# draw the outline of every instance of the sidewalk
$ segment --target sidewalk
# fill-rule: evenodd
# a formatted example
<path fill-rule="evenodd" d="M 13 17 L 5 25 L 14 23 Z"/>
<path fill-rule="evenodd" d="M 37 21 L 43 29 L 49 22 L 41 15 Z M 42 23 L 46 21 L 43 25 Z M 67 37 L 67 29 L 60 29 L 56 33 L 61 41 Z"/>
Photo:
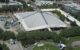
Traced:
<path fill-rule="evenodd" d="M 26 48 L 23 49 L 25 50 L 34 50 L 32 49 L 36 46 L 32 45 Z"/>
<path fill-rule="evenodd" d="M 16 42 L 16 44 L 11 45 L 10 43 L 6 42 L 5 43 L 9 48 L 11 50 L 23 50 L 23 48 L 20 42 Z"/>

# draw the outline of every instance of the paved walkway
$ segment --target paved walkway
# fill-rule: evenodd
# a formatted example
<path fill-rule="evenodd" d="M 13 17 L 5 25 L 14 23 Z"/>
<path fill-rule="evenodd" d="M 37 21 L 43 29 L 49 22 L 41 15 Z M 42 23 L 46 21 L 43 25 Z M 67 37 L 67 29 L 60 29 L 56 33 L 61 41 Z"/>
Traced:
<path fill-rule="evenodd" d="M 33 48 L 37 45 L 43 43 L 44 44 L 45 43 L 52 44 L 56 46 L 58 45 L 52 42 L 37 42 L 37 44 L 35 46 L 35 44 L 30 46 L 26 48 L 23 49 L 26 50 L 33 50 Z"/>
<path fill-rule="evenodd" d="M 25 50 L 34 50 L 32 49 L 36 46 L 32 45 L 26 48 L 23 49 Z"/>
<path fill-rule="evenodd" d="M 80 41 L 76 41 L 72 42 L 71 46 L 74 47 L 80 47 Z"/>
<path fill-rule="evenodd" d="M 23 50 L 23 48 L 20 42 L 16 42 L 16 44 L 11 45 L 11 44 L 7 42 L 3 42 L 9 47 L 10 50 Z"/>

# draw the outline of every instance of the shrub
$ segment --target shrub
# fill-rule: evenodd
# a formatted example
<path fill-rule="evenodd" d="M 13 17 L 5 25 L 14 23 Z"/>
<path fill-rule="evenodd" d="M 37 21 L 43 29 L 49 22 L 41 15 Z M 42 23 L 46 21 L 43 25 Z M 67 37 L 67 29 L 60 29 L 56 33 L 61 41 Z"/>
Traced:
<path fill-rule="evenodd" d="M 60 36 L 65 37 L 69 37 L 80 36 L 80 27 L 75 27 L 71 28 L 65 29 L 61 31 Z"/>
<path fill-rule="evenodd" d="M 2 33 L 2 40 L 9 40 L 10 38 L 14 38 L 15 36 L 15 34 L 14 33 L 9 31 L 6 31 Z"/>
<path fill-rule="evenodd" d="M 71 26 L 77 26 L 77 25 L 75 21 L 71 22 L 73 21 L 70 21 Z"/>
<path fill-rule="evenodd" d="M 0 29 L 0 33 L 5 32 L 1 29 Z"/>
<path fill-rule="evenodd" d="M 59 40 L 58 35 L 54 32 L 21 32 L 23 33 L 19 33 L 17 36 L 17 39 L 22 42 L 23 45 L 30 44 L 32 44 L 38 41 L 43 40 L 47 40 L 51 39 L 55 42 L 59 42 Z"/>
<path fill-rule="evenodd" d="M 0 48 L 3 50 L 9 50 L 9 49 L 6 44 L 0 44 Z"/>
<path fill-rule="evenodd" d="M 4 32 L 1 28 L 0 30 L 0 40 L 9 40 L 10 38 L 14 38 L 15 36 L 14 32 L 6 31 Z"/>
<path fill-rule="evenodd" d="M 66 20 L 65 19 L 65 16 L 62 14 L 60 14 L 62 13 L 56 10 L 52 12 L 56 14 L 57 14 L 62 21 Z"/>
<path fill-rule="evenodd" d="M 2 33 L 4 32 L 1 28 L 0 30 L 0 41 L 2 38 Z"/>

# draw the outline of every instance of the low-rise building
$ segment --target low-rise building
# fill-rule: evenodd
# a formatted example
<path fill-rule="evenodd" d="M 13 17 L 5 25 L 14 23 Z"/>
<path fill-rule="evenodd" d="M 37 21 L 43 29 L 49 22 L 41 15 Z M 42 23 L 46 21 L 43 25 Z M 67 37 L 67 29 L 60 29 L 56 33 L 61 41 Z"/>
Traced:
<path fill-rule="evenodd" d="M 80 5 L 72 2 L 70 3 L 63 4 L 63 6 L 65 10 L 66 11 L 70 13 L 76 13 L 80 12 Z"/>
<path fill-rule="evenodd" d="M 51 12 L 40 12 L 35 11 L 31 12 L 27 12 L 21 13 L 16 13 L 14 14 L 21 24 L 25 30 L 26 31 L 31 31 L 35 30 L 48 29 L 50 32 L 51 30 L 51 28 L 66 28 L 67 26 L 64 22 L 60 20 L 56 14 L 52 14 Z"/>
<path fill-rule="evenodd" d="M 73 0 L 74 2 L 80 4 L 80 0 Z"/>
<path fill-rule="evenodd" d="M 16 6 L 19 7 L 23 7 L 23 4 L 19 2 L 11 0 L 9 0 L 8 4 L 7 2 L 0 2 L 0 8 L 9 7 L 13 6 L 16 7 Z"/>
<path fill-rule="evenodd" d="M 47 4 L 53 4 L 54 3 L 61 4 L 69 2 L 72 2 L 74 0 L 35 0 L 36 5 L 40 5 Z"/>
<path fill-rule="evenodd" d="M 63 4 L 68 2 L 72 2 L 74 0 L 24 0 L 27 2 L 34 2 L 36 5 L 41 6 L 39 5 L 50 4 L 56 3 L 59 4 Z"/>

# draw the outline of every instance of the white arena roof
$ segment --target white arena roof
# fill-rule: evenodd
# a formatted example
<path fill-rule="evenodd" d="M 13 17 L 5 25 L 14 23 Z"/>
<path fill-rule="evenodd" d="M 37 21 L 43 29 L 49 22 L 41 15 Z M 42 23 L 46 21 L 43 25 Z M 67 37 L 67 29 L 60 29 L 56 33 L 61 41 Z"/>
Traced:
<path fill-rule="evenodd" d="M 42 12 L 42 13 L 35 11 L 31 12 L 27 12 L 21 13 L 16 13 L 14 14 L 19 20 L 26 31 L 30 31 L 35 30 L 48 28 L 61 27 L 67 27 L 66 24 L 59 19 L 58 19 L 56 14 L 52 14 L 51 12 Z"/>

